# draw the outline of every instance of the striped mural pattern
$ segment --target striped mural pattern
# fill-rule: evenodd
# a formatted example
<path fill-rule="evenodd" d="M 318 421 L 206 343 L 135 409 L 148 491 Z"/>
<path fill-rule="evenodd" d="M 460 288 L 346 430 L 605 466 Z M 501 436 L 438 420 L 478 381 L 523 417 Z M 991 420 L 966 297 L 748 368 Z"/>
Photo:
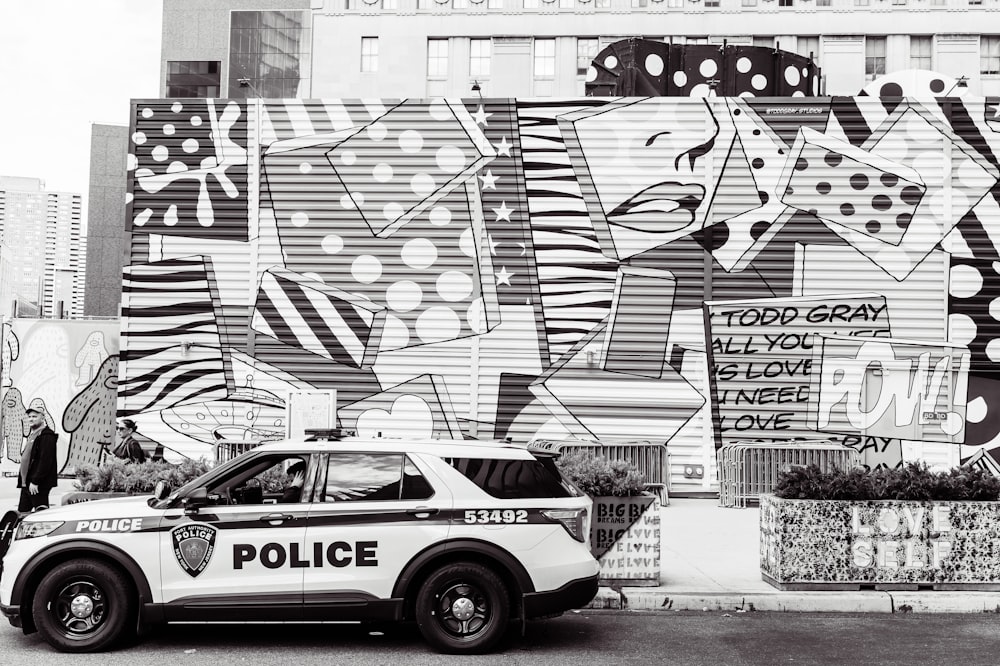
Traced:
<path fill-rule="evenodd" d="M 124 269 L 119 389 L 119 416 L 167 408 L 175 405 L 224 398 L 233 383 L 226 353 L 221 344 L 217 320 L 218 303 L 210 261 L 204 257 L 189 257 L 129 266 Z"/>
<path fill-rule="evenodd" d="M 386 314 L 386 309 L 344 291 L 284 269 L 270 269 L 262 278 L 252 319 L 253 329 L 288 345 L 301 348 L 334 361 L 359 368 L 370 367 L 376 358 Z"/>
<path fill-rule="evenodd" d="M 558 116 L 593 106 L 593 100 L 518 101 L 518 119 L 524 174 L 545 324 L 545 332 L 553 360 L 566 352 L 609 314 L 617 272 L 617 262 L 605 256 L 602 252 L 559 128 Z"/>

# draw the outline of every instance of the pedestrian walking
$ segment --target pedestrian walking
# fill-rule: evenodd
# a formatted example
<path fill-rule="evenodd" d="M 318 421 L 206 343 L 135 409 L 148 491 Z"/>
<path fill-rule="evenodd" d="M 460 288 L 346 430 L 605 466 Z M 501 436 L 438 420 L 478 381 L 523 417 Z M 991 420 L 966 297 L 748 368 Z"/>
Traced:
<path fill-rule="evenodd" d="M 27 512 L 35 509 L 48 507 L 50 490 L 57 485 L 56 447 L 58 435 L 46 425 L 44 411 L 35 407 L 29 407 L 25 412 L 29 428 L 26 445 L 21 455 L 20 468 L 18 478 L 18 486 L 21 490 L 18 508 L 18 512 Z"/>
<path fill-rule="evenodd" d="M 134 436 L 137 431 L 137 425 L 132 419 L 122 419 L 117 426 L 117 432 L 121 438 L 120 443 L 112 450 L 112 454 L 118 458 L 129 462 L 140 463 L 145 462 L 145 454 L 141 446 Z"/>

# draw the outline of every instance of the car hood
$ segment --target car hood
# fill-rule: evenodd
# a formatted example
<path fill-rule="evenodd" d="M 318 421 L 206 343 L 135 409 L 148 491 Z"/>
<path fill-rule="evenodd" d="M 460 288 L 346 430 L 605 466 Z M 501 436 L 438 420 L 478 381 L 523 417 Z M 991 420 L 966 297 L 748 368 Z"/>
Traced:
<path fill-rule="evenodd" d="M 161 512 L 151 508 L 148 504 L 149 495 L 142 495 L 89 501 L 60 506 L 25 515 L 23 519 L 27 521 L 65 521 L 148 516 L 157 515 Z"/>

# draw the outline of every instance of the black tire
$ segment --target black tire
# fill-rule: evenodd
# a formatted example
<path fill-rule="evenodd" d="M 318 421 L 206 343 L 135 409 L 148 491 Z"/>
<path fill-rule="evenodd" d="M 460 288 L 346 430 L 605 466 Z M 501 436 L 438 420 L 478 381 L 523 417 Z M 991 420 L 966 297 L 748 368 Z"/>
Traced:
<path fill-rule="evenodd" d="M 63 652 L 96 652 L 108 649 L 125 635 L 128 628 L 136 624 L 136 601 L 130 592 L 131 586 L 126 576 L 117 569 L 97 560 L 81 559 L 59 564 L 44 576 L 36 591 L 32 604 L 33 620 L 42 638 L 54 648 Z"/>
<path fill-rule="evenodd" d="M 438 568 L 425 580 L 418 593 L 415 608 L 416 619 L 420 632 L 431 646 L 441 652 L 452 654 L 480 654 L 488 652 L 502 639 L 507 629 L 510 607 L 508 591 L 499 576 L 487 567 L 472 562 L 458 562 Z"/>

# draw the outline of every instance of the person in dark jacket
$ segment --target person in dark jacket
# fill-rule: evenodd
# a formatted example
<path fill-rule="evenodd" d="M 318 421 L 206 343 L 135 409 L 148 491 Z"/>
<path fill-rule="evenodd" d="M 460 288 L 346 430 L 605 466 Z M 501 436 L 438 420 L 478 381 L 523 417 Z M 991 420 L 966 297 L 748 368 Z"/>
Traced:
<path fill-rule="evenodd" d="M 46 426 L 44 413 L 38 409 L 30 407 L 24 412 L 30 429 L 25 447 L 22 453 L 18 478 L 18 486 L 21 490 L 18 508 L 19 513 L 47 507 L 49 503 L 49 493 L 57 484 L 56 446 L 58 437 L 55 432 Z"/>
<path fill-rule="evenodd" d="M 144 452 L 141 446 L 134 436 L 137 429 L 136 423 L 130 419 L 122 419 L 117 426 L 117 432 L 122 437 L 121 441 L 112 451 L 113 455 L 128 462 L 143 463 L 146 457 Z"/>

